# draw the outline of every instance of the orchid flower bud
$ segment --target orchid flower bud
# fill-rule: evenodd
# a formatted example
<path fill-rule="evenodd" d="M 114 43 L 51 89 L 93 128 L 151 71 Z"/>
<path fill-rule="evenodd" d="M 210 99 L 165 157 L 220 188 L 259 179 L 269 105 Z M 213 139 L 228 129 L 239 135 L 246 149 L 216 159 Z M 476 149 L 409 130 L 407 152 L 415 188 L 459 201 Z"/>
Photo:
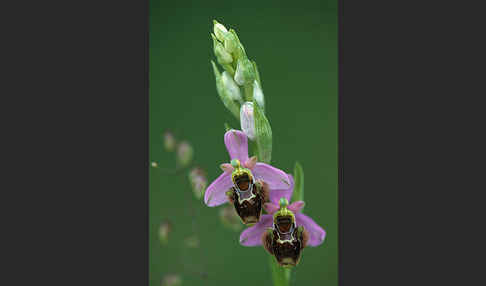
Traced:
<path fill-rule="evenodd" d="M 232 100 L 237 101 L 241 103 L 243 101 L 242 98 L 240 89 L 231 76 L 228 72 L 224 71 L 222 74 L 222 82 L 224 87 L 227 94 Z"/>
<path fill-rule="evenodd" d="M 256 79 L 253 84 L 253 98 L 262 109 L 264 110 L 264 95 L 260 86 L 257 81 Z"/>
<path fill-rule="evenodd" d="M 253 102 L 246 102 L 241 106 L 240 113 L 240 118 L 241 128 L 243 132 L 247 135 L 247 137 L 254 141 L 255 137 L 255 126 L 253 108 Z"/>
<path fill-rule="evenodd" d="M 221 100 L 226 108 L 238 119 L 239 119 L 239 108 L 238 104 L 235 103 L 227 92 L 227 91 L 223 82 L 222 76 L 218 69 L 213 61 L 211 61 L 216 80 L 216 86 L 217 92 Z"/>
<path fill-rule="evenodd" d="M 235 52 L 238 46 L 239 41 L 238 40 L 233 33 L 229 32 L 228 31 L 225 26 L 219 23 L 215 20 L 213 20 L 214 25 L 213 27 L 213 31 L 215 35 L 216 39 L 223 43 L 224 43 L 224 48 L 228 53 L 232 53 Z"/>
<path fill-rule="evenodd" d="M 241 86 L 252 83 L 255 79 L 254 67 L 253 65 L 248 58 L 240 58 L 239 60 L 238 58 L 237 66 L 235 74 L 234 79 L 237 84 Z"/>
<path fill-rule="evenodd" d="M 233 62 L 233 58 L 231 54 L 226 50 L 222 43 L 219 42 L 214 34 L 211 34 L 212 38 L 213 38 L 214 52 L 220 64 L 229 64 Z"/>
<path fill-rule="evenodd" d="M 228 31 L 225 26 L 221 24 L 215 20 L 213 20 L 213 25 L 214 23 L 213 30 L 216 37 L 219 41 L 224 42 L 226 34 L 228 34 Z"/>
<path fill-rule="evenodd" d="M 193 155 L 193 149 L 191 145 L 186 141 L 182 141 L 178 146 L 177 151 L 177 158 L 180 164 L 185 167 L 186 166 L 191 162 Z"/>
<path fill-rule="evenodd" d="M 234 53 L 236 52 L 239 45 L 238 40 L 233 33 L 228 33 L 225 35 L 224 46 L 225 50 L 230 53 Z"/>

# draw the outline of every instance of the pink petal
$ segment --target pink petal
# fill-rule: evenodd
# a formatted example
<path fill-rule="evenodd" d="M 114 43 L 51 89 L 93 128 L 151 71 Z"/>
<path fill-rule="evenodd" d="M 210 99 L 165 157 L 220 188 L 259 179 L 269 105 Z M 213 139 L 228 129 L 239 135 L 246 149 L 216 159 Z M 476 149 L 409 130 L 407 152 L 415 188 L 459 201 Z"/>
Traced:
<path fill-rule="evenodd" d="M 257 179 L 261 179 L 265 181 L 268 185 L 271 190 L 286 190 L 290 188 L 291 184 L 289 178 L 287 174 L 281 170 L 273 167 L 273 166 L 263 163 L 258 162 L 252 170 L 251 170 L 256 178 Z"/>
<path fill-rule="evenodd" d="M 257 162 L 257 157 L 255 156 L 253 156 L 250 158 L 245 162 L 244 163 L 245 167 L 251 169 L 254 167 Z"/>
<path fill-rule="evenodd" d="M 309 238 L 308 245 L 311 246 L 317 246 L 321 244 L 324 240 L 326 235 L 326 232 L 309 217 L 301 213 L 298 213 L 294 216 L 296 216 L 296 225 L 298 226 L 302 225 L 309 233 Z"/>
<path fill-rule="evenodd" d="M 266 213 L 273 214 L 278 211 L 280 207 L 279 206 L 274 204 L 275 203 L 265 203 L 263 207 L 264 207 L 264 209 L 268 212 Z"/>
<path fill-rule="evenodd" d="M 248 159 L 248 139 L 246 135 L 241 131 L 232 129 L 226 132 L 224 136 L 224 140 L 226 147 L 231 159 L 238 159 L 241 163 L 241 164 L 245 163 Z"/>
<path fill-rule="evenodd" d="M 205 204 L 211 207 L 220 205 L 228 201 L 227 197 L 225 193 L 234 185 L 231 179 L 231 174 L 224 172 L 214 181 L 211 184 L 206 190 L 204 198 Z"/>
<path fill-rule="evenodd" d="M 220 167 L 223 171 L 228 173 L 232 173 L 232 172 L 234 169 L 232 165 L 228 163 L 224 163 L 220 165 Z"/>
<path fill-rule="evenodd" d="M 270 190 L 270 201 L 278 206 L 279 206 L 279 201 L 281 197 L 285 197 L 290 203 L 291 197 L 293 192 L 294 184 L 293 176 L 290 174 L 288 174 L 288 178 L 290 183 L 289 187 L 285 189 L 280 189 Z"/>
<path fill-rule="evenodd" d="M 243 231 L 240 236 L 240 244 L 247 246 L 255 246 L 262 245 L 261 239 L 263 234 L 267 229 L 272 227 L 273 217 L 272 215 L 262 215 L 259 222 L 253 226 L 250 227 Z"/>
<path fill-rule="evenodd" d="M 296 213 L 300 212 L 303 207 L 304 207 L 305 203 L 304 201 L 297 201 L 295 202 L 294 202 L 288 206 L 288 209 L 295 213 Z"/>

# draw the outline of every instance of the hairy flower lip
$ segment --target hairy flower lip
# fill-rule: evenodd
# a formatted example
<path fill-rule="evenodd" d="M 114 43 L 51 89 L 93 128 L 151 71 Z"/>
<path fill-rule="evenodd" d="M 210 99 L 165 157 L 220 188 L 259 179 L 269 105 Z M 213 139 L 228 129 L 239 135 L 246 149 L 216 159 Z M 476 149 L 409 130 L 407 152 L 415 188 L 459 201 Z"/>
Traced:
<path fill-rule="evenodd" d="M 286 190 L 291 183 L 288 174 L 268 164 L 258 162 L 256 157 L 248 158 L 248 138 L 242 131 L 233 129 L 226 132 L 224 136 L 224 141 L 231 160 L 238 159 L 244 167 L 250 169 L 256 181 L 260 179 L 267 183 L 272 194 L 274 190 Z M 204 200 L 206 204 L 211 207 L 217 206 L 227 202 L 228 200 L 225 192 L 233 186 L 229 165 L 226 163 L 220 166 L 225 171 L 217 178 L 212 182 L 206 190 Z"/>
<path fill-rule="evenodd" d="M 272 228 L 273 224 L 273 215 L 280 209 L 279 202 L 280 198 L 286 198 L 289 202 L 292 195 L 294 184 L 293 177 L 289 174 L 289 179 L 291 179 L 291 187 L 288 188 L 279 192 L 274 191 L 270 193 L 270 201 L 264 205 L 265 210 L 270 214 L 263 214 L 259 222 L 253 226 L 249 227 L 242 232 L 240 236 L 240 243 L 244 246 L 261 246 L 262 244 L 261 238 L 263 234 L 268 228 Z M 304 226 L 305 230 L 309 233 L 309 240 L 307 245 L 314 247 L 322 244 L 325 238 L 326 234 L 325 230 L 321 227 L 310 217 L 300 212 L 305 204 L 305 201 L 295 201 L 286 207 L 295 214 L 296 226 Z"/>

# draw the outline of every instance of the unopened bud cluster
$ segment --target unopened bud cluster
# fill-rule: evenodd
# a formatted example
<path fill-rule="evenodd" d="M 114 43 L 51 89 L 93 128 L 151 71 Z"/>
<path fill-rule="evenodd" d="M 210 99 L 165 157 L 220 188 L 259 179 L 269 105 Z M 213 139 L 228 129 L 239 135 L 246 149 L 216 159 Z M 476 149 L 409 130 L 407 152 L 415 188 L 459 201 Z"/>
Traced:
<path fill-rule="evenodd" d="M 224 105 L 237 119 L 241 119 L 245 102 L 252 102 L 254 99 L 263 111 L 264 107 L 264 98 L 256 63 L 247 57 L 245 50 L 236 33 L 233 29 L 228 29 L 220 23 L 214 21 L 212 37 L 214 51 L 217 61 L 225 71 L 221 72 L 213 61 L 213 69 L 215 74 L 217 91 Z M 253 140 L 255 136 L 248 136 Z"/>

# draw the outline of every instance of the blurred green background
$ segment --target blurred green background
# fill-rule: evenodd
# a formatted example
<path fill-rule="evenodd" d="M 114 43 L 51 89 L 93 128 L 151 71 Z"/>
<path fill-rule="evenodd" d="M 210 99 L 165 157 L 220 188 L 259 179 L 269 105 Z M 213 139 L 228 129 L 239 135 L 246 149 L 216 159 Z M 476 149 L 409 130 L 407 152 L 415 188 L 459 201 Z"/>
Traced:
<path fill-rule="evenodd" d="M 266 114 L 273 129 L 273 144 L 272 165 L 291 173 L 297 160 L 302 164 L 305 174 L 305 212 L 327 231 L 327 237 L 323 244 L 315 248 L 305 248 L 301 262 L 294 271 L 292 285 L 337 285 L 338 217 L 337 207 L 338 173 L 337 58 L 337 1 L 168 1 L 151 0 L 149 36 L 150 160 L 158 162 L 161 168 L 175 168 L 175 154 L 167 152 L 163 149 L 162 133 L 169 128 L 179 140 L 188 140 L 194 148 L 194 161 L 206 171 L 209 184 L 220 174 L 219 164 L 230 160 L 223 143 L 224 121 L 239 130 L 239 124 L 224 107 L 217 94 L 210 60 L 214 59 L 211 36 L 212 20 L 216 19 L 227 27 L 235 29 L 250 59 L 255 60 L 259 67 L 266 104 Z M 150 286 L 159 286 L 164 275 L 174 273 L 181 275 L 185 285 L 272 285 L 267 253 L 260 247 L 243 247 L 238 244 L 239 233 L 223 227 L 219 218 L 219 208 L 210 208 L 195 199 L 185 172 L 178 176 L 164 174 L 160 168 L 150 168 L 149 221 L 149 257 Z M 167 218 L 174 224 L 167 245 L 162 245 L 158 239 L 159 224 Z M 183 241 L 192 235 L 195 229 L 200 243 L 199 248 L 188 248 Z"/>

